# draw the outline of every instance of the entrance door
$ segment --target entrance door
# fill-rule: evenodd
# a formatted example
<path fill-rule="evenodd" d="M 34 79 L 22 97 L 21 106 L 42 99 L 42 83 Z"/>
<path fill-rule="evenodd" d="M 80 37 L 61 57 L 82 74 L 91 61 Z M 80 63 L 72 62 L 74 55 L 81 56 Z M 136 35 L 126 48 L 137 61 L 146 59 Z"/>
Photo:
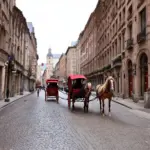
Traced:
<path fill-rule="evenodd" d="M 148 59 L 146 54 L 144 52 L 141 56 L 140 61 L 141 75 L 141 96 L 144 96 L 144 92 L 146 92 L 148 88 Z"/>
<path fill-rule="evenodd" d="M 145 78 L 144 92 L 145 91 L 147 91 L 148 87 L 148 69 L 146 69 L 145 72 L 144 76 L 145 75 L 144 79 Z"/>
<path fill-rule="evenodd" d="M 129 89 L 128 87 L 129 91 L 128 90 L 129 94 L 129 98 L 130 97 L 132 96 L 133 88 L 133 79 L 132 68 L 132 64 L 131 60 L 129 60 L 128 65 L 128 81 Z"/>

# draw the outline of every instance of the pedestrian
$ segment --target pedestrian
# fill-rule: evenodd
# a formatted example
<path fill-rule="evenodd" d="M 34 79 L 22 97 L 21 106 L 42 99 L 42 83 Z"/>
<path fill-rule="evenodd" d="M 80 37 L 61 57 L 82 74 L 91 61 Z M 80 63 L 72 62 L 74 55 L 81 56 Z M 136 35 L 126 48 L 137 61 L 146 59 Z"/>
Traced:
<path fill-rule="evenodd" d="M 37 92 L 37 97 L 39 97 L 40 89 L 38 87 Z"/>

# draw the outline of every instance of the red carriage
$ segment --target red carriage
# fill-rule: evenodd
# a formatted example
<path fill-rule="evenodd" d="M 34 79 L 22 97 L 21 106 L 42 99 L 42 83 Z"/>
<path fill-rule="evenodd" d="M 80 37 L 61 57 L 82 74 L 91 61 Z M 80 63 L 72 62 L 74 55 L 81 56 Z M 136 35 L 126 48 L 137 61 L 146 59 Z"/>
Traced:
<path fill-rule="evenodd" d="M 56 79 L 48 79 L 47 81 L 46 79 L 47 88 L 46 86 L 45 95 L 45 100 L 46 102 L 48 98 L 51 97 L 56 97 L 57 104 L 59 99 L 58 84 L 58 80 Z"/>
<path fill-rule="evenodd" d="M 71 101 L 72 103 L 72 109 L 74 109 L 74 105 L 75 101 L 78 101 L 79 103 L 79 99 L 82 99 L 84 103 L 84 112 L 87 111 L 88 113 L 89 96 L 90 98 L 91 90 L 91 83 L 89 83 L 85 84 L 84 81 L 85 83 L 87 79 L 86 78 L 84 75 L 70 75 L 68 78 L 68 107 L 70 110 Z"/>

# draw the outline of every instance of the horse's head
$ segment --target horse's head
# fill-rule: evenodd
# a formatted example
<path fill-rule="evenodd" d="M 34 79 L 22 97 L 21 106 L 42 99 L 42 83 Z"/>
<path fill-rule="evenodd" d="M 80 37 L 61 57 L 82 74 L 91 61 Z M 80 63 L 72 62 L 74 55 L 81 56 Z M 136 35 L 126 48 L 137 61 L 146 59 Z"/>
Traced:
<path fill-rule="evenodd" d="M 109 76 L 106 81 L 107 83 L 107 87 L 108 91 L 112 92 L 113 94 L 115 90 L 115 81 L 113 77 L 111 76 Z"/>

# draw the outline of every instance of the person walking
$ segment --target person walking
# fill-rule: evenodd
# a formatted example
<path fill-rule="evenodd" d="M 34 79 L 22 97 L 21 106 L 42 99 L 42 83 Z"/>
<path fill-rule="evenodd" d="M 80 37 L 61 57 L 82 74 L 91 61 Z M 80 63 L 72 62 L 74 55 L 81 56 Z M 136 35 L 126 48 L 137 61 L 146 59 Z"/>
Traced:
<path fill-rule="evenodd" d="M 38 87 L 37 92 L 37 97 L 39 97 L 40 89 Z"/>

